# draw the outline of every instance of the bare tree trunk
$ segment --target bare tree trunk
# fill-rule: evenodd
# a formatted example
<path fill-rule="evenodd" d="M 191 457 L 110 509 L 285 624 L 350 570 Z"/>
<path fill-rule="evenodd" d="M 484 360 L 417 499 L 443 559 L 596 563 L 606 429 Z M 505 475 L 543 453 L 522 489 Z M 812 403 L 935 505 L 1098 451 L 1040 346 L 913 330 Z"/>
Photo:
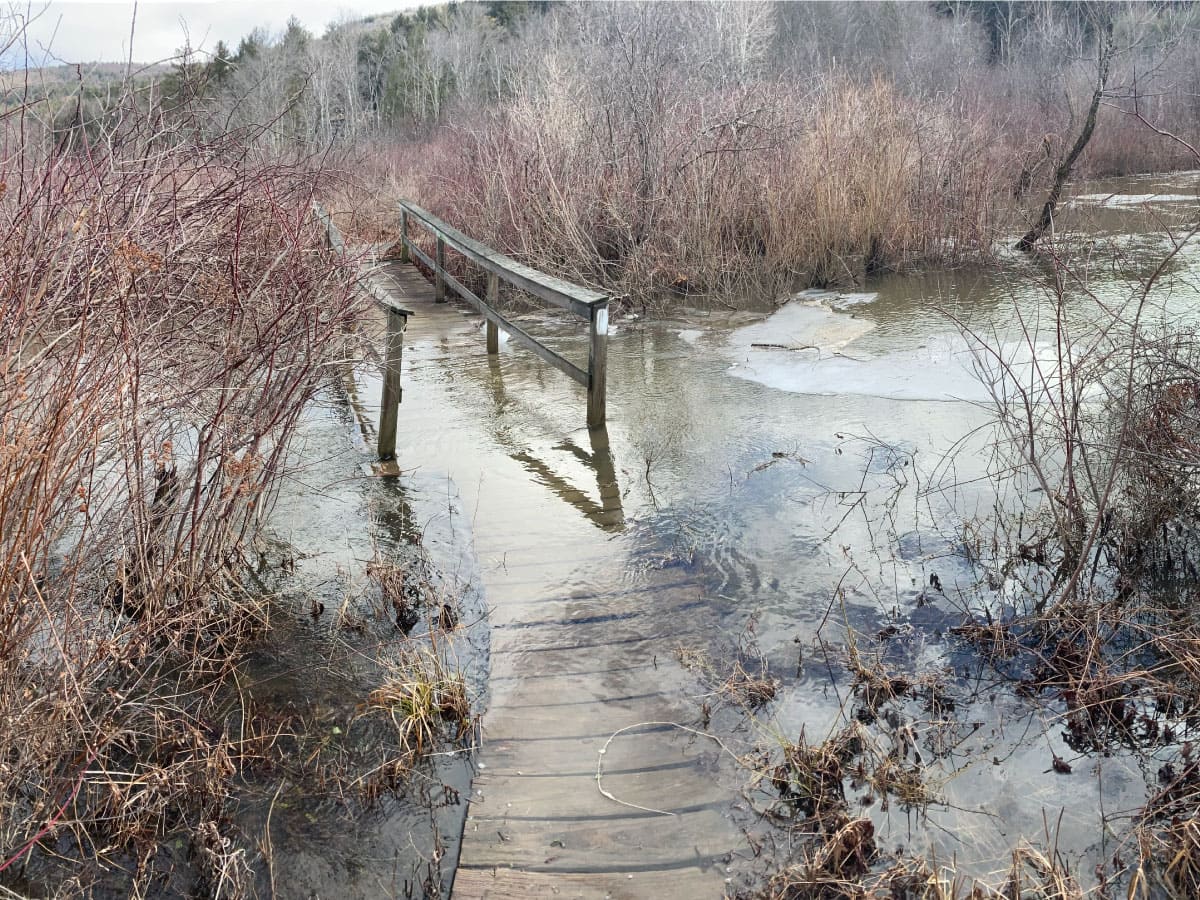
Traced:
<path fill-rule="evenodd" d="M 1104 94 L 1114 48 L 1113 26 L 1111 17 L 1106 17 L 1100 39 L 1097 83 L 1083 128 L 1070 150 L 1055 172 L 1054 181 L 1039 218 L 1016 245 L 1016 249 L 1027 252 L 1031 251 L 1035 244 L 1052 225 L 1057 204 L 1064 186 L 1076 161 L 1089 142 L 1094 131 L 1100 103 Z"/>

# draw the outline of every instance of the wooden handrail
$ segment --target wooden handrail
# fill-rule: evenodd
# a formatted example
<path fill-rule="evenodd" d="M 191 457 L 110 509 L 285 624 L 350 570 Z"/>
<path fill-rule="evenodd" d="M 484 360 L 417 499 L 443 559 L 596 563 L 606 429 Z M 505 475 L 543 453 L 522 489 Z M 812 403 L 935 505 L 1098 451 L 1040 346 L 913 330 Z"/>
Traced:
<path fill-rule="evenodd" d="M 487 353 L 498 354 L 498 328 L 503 328 L 517 345 L 524 347 L 587 388 L 587 425 L 593 429 L 604 427 L 606 415 L 606 366 L 609 296 L 538 271 L 479 243 L 412 203 L 401 201 L 401 260 L 408 263 L 414 255 L 434 273 L 436 300 L 445 301 L 447 287 L 475 307 L 487 320 Z M 585 319 L 589 324 L 588 362 L 586 371 L 552 350 L 500 313 L 497 308 L 501 280 Z M 380 459 L 394 459 L 399 405 L 403 393 L 400 380 L 403 338 L 411 312 L 378 286 L 368 273 L 356 276 L 357 285 L 388 311 L 378 447 Z M 484 269 L 488 274 L 487 298 L 479 297 L 445 269 L 445 250 L 447 246 Z M 329 246 L 340 254 L 346 255 L 345 241 L 328 213 L 315 201 L 312 214 L 324 228 Z M 408 236 L 408 221 L 411 216 L 436 237 L 435 256 L 426 255 Z"/>
<path fill-rule="evenodd" d="M 606 363 L 609 296 L 547 274 L 519 262 L 469 237 L 417 205 L 402 199 L 399 204 L 401 224 L 401 259 L 406 262 L 416 255 L 434 274 L 436 300 L 445 301 L 447 287 L 476 308 L 487 320 L 487 350 L 490 355 L 498 352 L 497 327 L 506 330 L 515 342 L 530 350 L 586 387 L 588 394 L 587 422 L 590 428 L 603 427 L 606 416 Z M 586 371 L 543 345 L 526 332 L 509 321 L 495 308 L 500 280 L 581 317 L 589 323 L 589 351 Z M 489 273 L 488 299 L 480 298 L 447 272 L 445 266 L 445 250 L 447 246 Z M 410 218 L 431 233 L 437 242 L 435 256 L 429 256 L 408 237 L 408 226 Z"/>
<path fill-rule="evenodd" d="M 608 304 L 609 296 L 546 274 L 523 264 L 469 237 L 415 204 L 401 200 L 400 205 L 402 224 L 402 234 L 407 242 L 407 218 L 411 215 L 452 248 L 484 269 L 495 274 L 505 281 L 548 302 L 569 310 L 587 320 L 593 308 Z"/>

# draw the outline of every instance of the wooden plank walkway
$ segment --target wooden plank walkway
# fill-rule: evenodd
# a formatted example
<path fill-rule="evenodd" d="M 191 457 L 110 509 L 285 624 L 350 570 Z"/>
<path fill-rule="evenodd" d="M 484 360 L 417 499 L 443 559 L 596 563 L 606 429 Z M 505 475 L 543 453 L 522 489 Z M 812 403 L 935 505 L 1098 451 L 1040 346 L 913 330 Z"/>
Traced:
<path fill-rule="evenodd" d="M 672 657 L 678 643 L 699 638 L 704 607 L 690 578 L 666 570 L 649 572 L 612 590 L 565 597 L 538 596 L 517 578 L 484 585 L 492 614 L 491 705 L 485 712 L 477 778 L 462 841 L 454 891 L 455 898 L 720 898 L 733 854 L 746 852 L 746 839 L 728 815 L 739 776 L 714 742 L 668 724 L 695 722 L 698 706 Z M 463 315 L 451 304 L 434 304 L 434 288 L 409 266 L 391 265 L 376 280 L 414 312 L 410 335 L 435 334 Z M 553 560 L 556 573 L 597 565 L 588 560 Z M 400 408 L 400 434 L 404 434 L 405 410 Z M 597 765 L 602 759 L 604 775 L 598 784 Z M 603 531 L 595 530 L 597 543 L 606 539 Z"/>

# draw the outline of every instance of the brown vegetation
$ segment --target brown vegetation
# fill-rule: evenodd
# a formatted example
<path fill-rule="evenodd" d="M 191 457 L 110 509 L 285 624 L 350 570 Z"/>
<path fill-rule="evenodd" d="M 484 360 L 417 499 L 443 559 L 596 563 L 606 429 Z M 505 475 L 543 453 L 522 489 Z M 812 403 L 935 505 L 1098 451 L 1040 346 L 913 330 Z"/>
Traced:
<path fill-rule="evenodd" d="M 421 152 L 428 170 L 418 191 L 422 201 L 471 235 L 580 282 L 598 283 L 642 296 L 669 290 L 731 294 L 743 291 L 773 293 L 790 285 L 852 281 L 867 272 L 988 257 L 994 227 L 992 198 L 1005 174 L 1004 161 L 989 152 L 983 133 L 956 118 L 946 104 L 911 101 L 881 81 L 865 87 L 835 78 L 802 95 L 770 85 L 740 94 L 698 93 L 695 84 L 675 83 L 646 128 L 654 132 L 644 153 L 629 154 L 627 148 L 641 145 L 637 134 L 610 130 L 603 142 L 596 137 L 609 113 L 599 97 L 581 106 L 576 87 L 563 86 L 548 97 L 519 99 L 474 128 L 448 129 Z"/>
<path fill-rule="evenodd" d="M 328 178 L 319 169 L 256 151 L 253 134 L 230 133 L 201 141 L 189 139 L 130 94 L 112 132 L 49 147 L 16 135 L 39 135 L 39 124 L 24 110 L 6 119 L 0 204 L 0 493 L 0 883 L 26 891 L 85 892 L 106 867 L 123 889 L 137 894 L 164 873 L 165 836 L 183 836 L 194 875 L 191 891 L 229 897 L 244 896 L 252 879 L 246 851 L 228 832 L 233 774 L 313 760 L 326 784 L 332 771 L 318 754 L 303 754 L 306 722 L 256 718 L 247 702 L 240 723 L 226 721 L 223 684 L 269 627 L 269 598 L 255 578 L 255 545 L 288 464 L 289 442 L 307 405 L 341 360 L 362 303 L 353 288 L 356 262 L 328 253 L 310 212 L 314 191 Z M 469 723 L 463 684 L 425 658 L 414 669 L 398 658 L 366 714 L 385 709 L 401 730 L 390 743 L 402 774 L 431 743 L 433 726 L 415 714 L 453 720 L 459 732 Z M 437 681 L 428 706 L 405 706 L 425 673 Z"/>
<path fill-rule="evenodd" d="M 665 4 L 584 4 L 522 19 L 483 66 L 502 66 L 508 89 L 494 97 L 473 82 L 398 148 L 382 148 L 366 163 L 374 188 L 384 183 L 486 243 L 549 271 L 646 302 L 678 295 L 773 296 L 795 287 L 856 282 L 873 273 L 991 260 L 996 240 L 1052 228 L 1057 198 L 1069 176 L 1163 170 L 1191 165 L 1182 148 L 1139 127 L 1135 114 L 1198 126 L 1180 88 L 1197 38 L 1191 13 L 1086 3 L 1056 10 L 993 4 L 1005 25 L 989 19 L 984 5 L 859 4 L 854 7 L 716 3 L 694 4 L 685 12 Z M 443 20 L 448 34 L 486 28 L 486 21 L 450 14 Z M 1056 202 L 1025 210 L 1025 197 L 1040 200 L 1051 189 Z M 999 43 L 988 53 L 984 35 Z"/>
<path fill-rule="evenodd" d="M 1138 113 L 1193 137 L 1200 126 L 1194 102 L 1200 29 L 1194 7 L 1177 4 L 874 3 L 806 4 L 713 0 L 695 3 L 447 4 L 361 22 L 336 22 L 319 40 L 294 22 L 278 38 L 254 31 L 233 52 L 220 42 L 209 59 L 187 50 L 155 87 L 167 109 L 201 99 L 219 113 L 218 121 L 255 128 L 260 142 L 277 150 L 339 146 L 353 155 L 362 180 L 342 211 L 348 233 L 379 241 L 395 239 L 395 198 L 412 199 L 462 230 L 539 268 L 644 301 L 674 295 L 773 296 L 790 287 L 859 280 L 869 273 L 988 260 L 995 241 L 1052 228 L 1055 203 L 1040 203 L 1052 188 L 1057 199 L 1066 177 L 1165 170 L 1192 165 L 1184 148 L 1139 126 Z M 34 80 L 31 97 L 48 90 L 55 138 L 102 134 L 115 117 L 103 90 L 83 79 L 75 97 Z"/>

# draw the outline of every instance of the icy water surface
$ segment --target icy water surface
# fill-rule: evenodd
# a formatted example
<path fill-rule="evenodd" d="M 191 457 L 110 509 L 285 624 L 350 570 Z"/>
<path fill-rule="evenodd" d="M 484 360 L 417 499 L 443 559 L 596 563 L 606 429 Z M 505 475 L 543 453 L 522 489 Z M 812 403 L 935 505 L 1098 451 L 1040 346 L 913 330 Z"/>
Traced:
<path fill-rule="evenodd" d="M 735 747 L 823 737 L 846 724 L 850 709 L 845 661 L 860 650 L 909 671 L 941 670 L 952 681 L 980 677 L 970 655 L 950 633 L 983 596 L 962 553 L 964 531 L 996 501 L 988 483 L 988 406 L 998 359 L 978 350 L 983 337 L 1020 379 L 1045 362 L 1055 339 L 1045 265 L 1012 258 L 996 269 L 883 278 L 849 291 L 806 292 L 772 313 L 732 313 L 679 308 L 665 318 L 618 320 L 609 344 L 609 422 L 605 433 L 587 433 L 582 388 L 508 342 L 489 360 L 478 318 L 452 305 L 417 309 L 406 338 L 398 456 L 403 476 L 352 492 L 357 514 L 295 509 L 295 528 L 361 557 L 371 549 L 336 545 L 364 513 L 377 524 L 390 503 L 402 508 L 436 560 L 477 593 L 491 647 L 490 678 L 472 681 L 485 730 L 473 787 L 459 769 L 443 779 L 476 797 L 469 816 L 458 803 L 442 816 L 454 860 L 456 823 L 487 852 L 516 854 L 529 840 L 547 871 L 583 872 L 608 851 L 605 836 L 582 831 L 581 844 L 522 832 L 519 822 L 577 802 L 548 790 L 520 796 L 541 752 L 546 774 L 567 757 L 560 730 L 567 727 L 592 769 L 606 736 L 629 724 L 612 711 L 611 698 L 643 697 L 659 715 L 700 730 L 709 719 Z M 881 845 L 955 859 L 965 872 L 984 874 L 1002 869 L 1019 838 L 1044 839 L 1049 826 L 1060 851 L 1085 872 L 1109 850 L 1099 811 L 1133 810 L 1146 798 L 1143 774 L 1132 757 L 1083 755 L 1070 748 L 1053 721 L 1005 691 L 976 683 L 941 726 L 925 726 L 915 741 L 938 801 L 923 812 L 866 800 L 853 810 L 874 819 Z M 1090 184 L 1064 209 L 1064 223 L 1088 226 L 1071 262 L 1097 297 L 1121 300 L 1167 244 L 1156 228 L 1183 223 L 1197 213 L 1194 175 Z M 763 831 L 744 787 L 750 776 L 726 755 L 704 745 L 704 753 L 670 757 L 685 793 L 704 780 L 705 818 L 679 818 L 661 840 L 696 849 L 695 875 L 713 894 L 764 865 L 737 841 L 743 826 Z M 399 846 L 424 826 L 400 813 L 374 820 L 357 851 L 331 835 L 344 864 L 333 867 L 319 848 L 284 850 L 276 862 L 285 872 L 312 872 L 331 897 L 340 878 L 362 887 L 415 855 Z M 671 648 L 706 652 L 715 661 L 760 654 L 781 688 L 750 720 L 731 715 Z M 1173 264 L 1146 314 L 1167 321 L 1193 306 L 1196 255 L 1187 251 Z M 528 328 L 580 362 L 586 353 L 586 333 L 550 314 L 527 317 Z M 630 768 L 664 767 L 664 736 L 625 748 Z M 362 440 L 330 455 L 346 478 L 371 455 Z M 368 368 L 360 369 L 354 390 L 369 421 L 380 387 Z M 587 816 L 618 809 L 598 793 L 587 801 Z M 672 799 L 639 781 L 650 808 Z M 587 635 L 568 653 L 557 644 L 563 634 Z M 630 873 L 630 896 L 656 896 Z M 1119 259 L 1093 245 L 1110 239 L 1122 249 Z M 1071 760 L 1072 774 L 1053 771 L 1054 757 Z M 404 895 L 394 875 L 388 890 Z"/>

